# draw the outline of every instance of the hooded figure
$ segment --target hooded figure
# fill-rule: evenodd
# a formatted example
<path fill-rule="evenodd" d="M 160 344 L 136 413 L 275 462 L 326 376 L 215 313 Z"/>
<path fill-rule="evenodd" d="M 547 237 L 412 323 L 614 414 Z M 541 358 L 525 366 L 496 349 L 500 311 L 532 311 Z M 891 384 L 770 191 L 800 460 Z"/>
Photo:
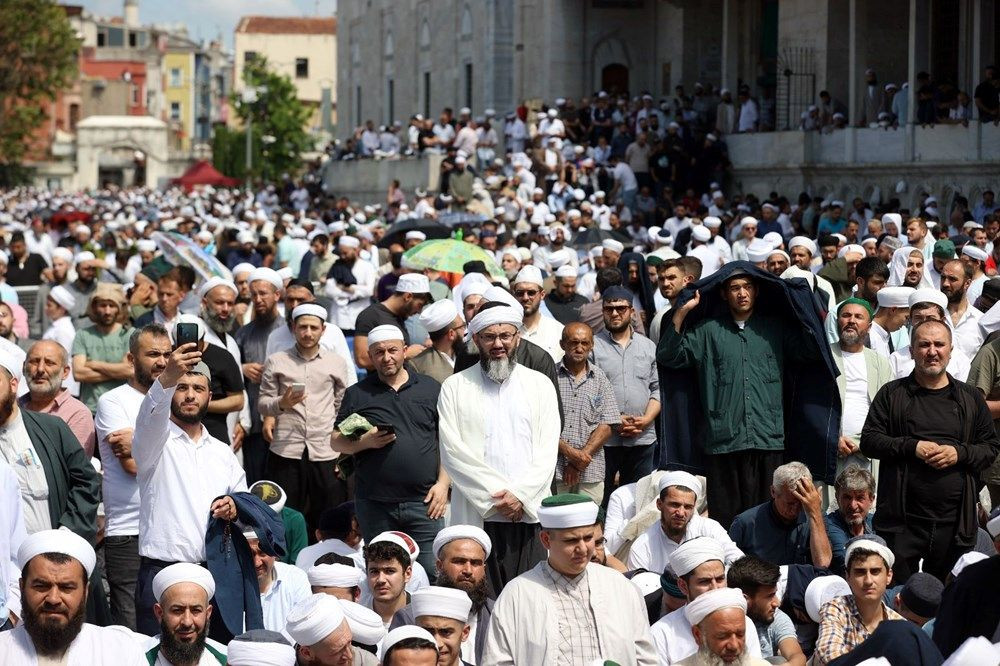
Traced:
<path fill-rule="evenodd" d="M 642 319 L 645 326 L 652 322 L 656 309 L 653 283 L 649 280 L 645 258 L 641 254 L 633 252 L 626 252 L 620 256 L 617 268 L 621 271 L 623 279 L 623 285 L 635 294 L 635 301 L 634 306 L 637 311 L 643 313 Z M 635 282 L 630 277 L 630 264 L 636 264 L 638 270 Z"/>

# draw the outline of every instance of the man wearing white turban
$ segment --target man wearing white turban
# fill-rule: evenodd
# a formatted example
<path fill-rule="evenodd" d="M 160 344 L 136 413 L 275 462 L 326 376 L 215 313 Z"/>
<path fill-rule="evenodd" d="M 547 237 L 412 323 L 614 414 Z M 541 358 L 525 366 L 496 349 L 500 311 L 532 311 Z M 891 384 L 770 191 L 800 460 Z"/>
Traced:
<path fill-rule="evenodd" d="M 740 589 L 719 588 L 705 593 L 684 607 L 683 611 L 691 624 L 694 637 L 699 647 L 697 652 L 678 662 L 678 666 L 713 666 L 721 663 L 739 666 L 762 666 L 769 663 L 761 659 L 750 655 L 748 651 L 747 638 L 741 630 L 745 625 L 747 604 Z"/>
<path fill-rule="evenodd" d="M 354 653 L 351 630 L 339 601 L 332 596 L 323 594 L 313 594 L 299 602 L 289 613 L 284 633 L 295 642 L 297 655 L 303 664 L 330 664 L 353 663 Z"/>
<path fill-rule="evenodd" d="M 522 331 L 520 309 L 501 302 L 486 304 L 473 319 L 469 328 L 480 355 L 480 363 L 448 378 L 441 387 L 438 404 L 441 462 L 453 482 L 451 522 L 482 526 L 494 544 L 502 544 L 488 563 L 488 574 L 494 589 L 501 589 L 506 582 L 536 564 L 543 556 L 536 537 L 538 529 L 537 507 L 548 494 L 554 473 L 561 423 L 552 416 L 560 412 L 556 390 L 546 377 L 517 363 L 515 355 Z"/>
<path fill-rule="evenodd" d="M 153 593 L 158 602 L 152 608 L 160 626 L 160 634 L 147 649 L 147 658 L 153 660 L 154 666 L 209 666 L 226 663 L 225 647 L 207 638 L 212 609 L 209 602 L 215 593 L 215 582 L 208 569 L 193 563 L 177 563 L 163 569 L 152 579 Z"/>

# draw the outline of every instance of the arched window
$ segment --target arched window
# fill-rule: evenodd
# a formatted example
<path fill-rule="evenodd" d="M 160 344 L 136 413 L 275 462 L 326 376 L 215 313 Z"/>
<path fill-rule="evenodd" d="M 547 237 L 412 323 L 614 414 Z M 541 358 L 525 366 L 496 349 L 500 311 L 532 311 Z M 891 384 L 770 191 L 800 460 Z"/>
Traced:
<path fill-rule="evenodd" d="M 424 19 L 421 24 L 419 36 L 419 45 L 421 49 L 429 49 L 431 44 L 431 35 L 428 21 Z"/>
<path fill-rule="evenodd" d="M 390 30 L 386 34 L 384 42 L 384 55 L 385 59 L 392 59 L 394 55 L 394 41 L 393 34 Z"/>
<path fill-rule="evenodd" d="M 462 38 L 471 38 L 472 34 L 472 17 L 470 9 L 468 5 L 464 5 L 460 22 L 459 33 Z"/>

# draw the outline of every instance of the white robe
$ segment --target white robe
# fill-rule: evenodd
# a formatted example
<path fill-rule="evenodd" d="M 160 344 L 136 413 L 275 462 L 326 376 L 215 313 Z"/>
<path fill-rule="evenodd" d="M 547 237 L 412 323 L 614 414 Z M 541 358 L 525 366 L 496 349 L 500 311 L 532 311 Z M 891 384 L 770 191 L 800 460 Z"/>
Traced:
<path fill-rule="evenodd" d="M 498 598 L 492 612 L 482 663 L 494 666 L 530 666 L 559 663 L 559 628 L 551 581 L 543 569 L 545 563 L 540 563 L 527 572 L 509 582 Z M 658 662 L 652 643 L 645 604 L 637 589 L 619 573 L 611 569 L 591 563 L 587 569 L 591 609 L 594 615 L 602 660 L 611 660 L 622 665 L 656 666 Z"/>
<path fill-rule="evenodd" d="M 636 539 L 630 550 L 626 565 L 629 570 L 644 569 L 654 572 L 662 572 L 668 564 L 670 554 L 675 551 L 680 544 L 669 538 L 663 531 L 661 524 L 658 520 Z M 724 548 L 726 566 L 745 555 L 717 521 L 694 514 L 688 524 L 682 542 L 698 537 L 709 537 L 714 539 Z"/>
<path fill-rule="evenodd" d="M 650 632 L 659 658 L 660 666 L 669 666 L 678 662 L 697 652 L 698 646 L 694 638 L 691 625 L 684 614 L 684 608 L 682 607 L 665 616 L 652 625 Z M 751 657 L 761 659 L 760 641 L 754 624 L 750 618 L 745 617 L 746 624 L 745 643 Z"/>
<path fill-rule="evenodd" d="M 66 666 L 149 666 L 141 645 L 131 632 L 123 627 L 99 627 L 85 622 L 80 632 L 70 645 L 67 655 Z M 7 666 L 30 666 L 38 663 L 37 655 L 33 644 L 22 623 L 10 631 L 0 633 L 0 661 Z"/>
<path fill-rule="evenodd" d="M 512 463 L 518 468 L 515 474 L 507 476 L 488 463 L 486 409 L 495 410 L 490 397 L 497 389 L 485 375 L 478 364 L 447 378 L 441 387 L 438 403 L 441 463 L 453 481 L 450 523 L 482 526 L 484 519 L 498 518 L 492 494 L 507 489 L 522 502 L 524 511 L 523 522 L 538 523 L 537 510 L 542 500 L 551 494 L 550 487 L 554 473 L 560 432 L 557 395 L 550 379 L 542 374 L 518 364 L 505 384 L 505 389 L 514 389 L 530 412 L 531 442 L 510 442 L 506 455 L 510 457 L 526 456 Z"/>

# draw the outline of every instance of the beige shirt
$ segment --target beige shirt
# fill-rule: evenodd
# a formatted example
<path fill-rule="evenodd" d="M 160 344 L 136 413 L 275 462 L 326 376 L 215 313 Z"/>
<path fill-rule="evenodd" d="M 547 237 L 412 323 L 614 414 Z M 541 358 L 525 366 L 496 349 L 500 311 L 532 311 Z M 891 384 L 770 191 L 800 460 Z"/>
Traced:
<path fill-rule="evenodd" d="M 330 439 L 336 417 L 346 390 L 348 371 L 345 361 L 335 353 L 320 347 L 318 354 L 310 359 L 303 358 L 296 346 L 270 356 L 265 363 L 261 385 L 258 406 L 261 415 L 278 417 L 270 450 L 283 458 L 301 459 L 307 447 L 310 461 L 326 461 L 335 459 L 338 454 L 333 450 Z M 305 400 L 285 411 L 278 406 L 281 398 L 293 383 L 305 384 Z"/>

